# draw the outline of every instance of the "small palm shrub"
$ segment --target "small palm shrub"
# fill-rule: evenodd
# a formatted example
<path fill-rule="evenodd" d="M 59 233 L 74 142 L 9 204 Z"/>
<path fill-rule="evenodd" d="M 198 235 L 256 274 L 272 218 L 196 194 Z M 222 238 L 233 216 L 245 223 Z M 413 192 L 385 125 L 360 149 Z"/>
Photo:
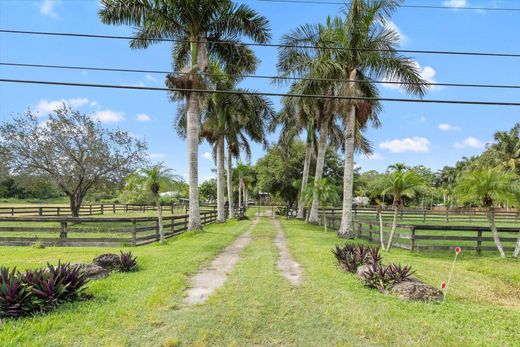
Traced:
<path fill-rule="evenodd" d="M 132 255 L 132 252 L 125 253 L 121 251 L 120 252 L 120 261 L 121 259 L 120 270 L 122 272 L 131 272 L 136 270 L 137 268 L 137 262 L 136 257 Z"/>
<path fill-rule="evenodd" d="M 401 282 L 410 280 L 410 279 L 414 272 L 412 271 L 410 266 L 404 266 L 393 264 L 386 266 L 384 266 L 379 263 L 373 263 L 372 265 L 361 273 L 361 280 L 365 286 L 376 289 L 382 292 Z"/>
<path fill-rule="evenodd" d="M 0 268 L 0 317 L 7 317 L 16 318 L 50 310 L 61 303 L 68 302 L 80 299 L 87 281 L 86 274 L 77 266 L 59 263 L 56 267 L 49 264 L 43 269 L 29 270 L 23 273 L 15 270 L 17 269 Z"/>
<path fill-rule="evenodd" d="M 379 264 L 382 258 L 379 252 L 379 247 L 371 247 L 363 245 L 357 245 L 347 244 L 342 247 L 336 245 L 335 249 L 331 250 L 335 256 L 339 264 L 343 270 L 354 273 L 356 272 L 358 267 L 364 265 Z"/>

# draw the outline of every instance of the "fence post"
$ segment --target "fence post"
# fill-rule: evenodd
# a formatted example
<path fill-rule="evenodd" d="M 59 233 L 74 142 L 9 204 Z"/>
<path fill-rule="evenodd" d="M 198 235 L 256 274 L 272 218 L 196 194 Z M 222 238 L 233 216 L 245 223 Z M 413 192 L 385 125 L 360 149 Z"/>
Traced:
<path fill-rule="evenodd" d="M 40 217 L 41 216 L 43 215 L 43 208 L 41 207 L 39 207 L 39 213 L 38 211 Z"/>
<path fill-rule="evenodd" d="M 174 204 L 172 201 L 171 206 L 171 213 L 173 216 L 174 212 Z"/>
<path fill-rule="evenodd" d="M 449 209 L 446 209 L 446 223 L 449 223 Z"/>
<path fill-rule="evenodd" d="M 173 214 L 171 217 L 171 229 L 172 235 L 175 231 L 175 225 L 174 227 L 175 220 Z"/>
<path fill-rule="evenodd" d="M 369 238 L 368 238 L 371 243 L 373 240 L 372 234 L 373 232 L 373 225 L 371 224 L 369 224 Z"/>
<path fill-rule="evenodd" d="M 60 216 L 60 212 L 61 208 L 59 207 L 57 207 L 57 215 Z"/>
<path fill-rule="evenodd" d="M 470 210 L 469 215 L 469 223 L 472 223 L 472 213 Z"/>
<path fill-rule="evenodd" d="M 101 209 L 101 213 L 103 216 L 104 212 L 104 204 L 100 204 Z"/>
<path fill-rule="evenodd" d="M 136 238 L 136 232 L 137 234 L 136 225 L 136 220 L 134 219 L 132 219 L 132 246 L 136 246 L 137 241 Z"/>
<path fill-rule="evenodd" d="M 360 222 L 358 222 L 358 237 L 361 237 L 362 233 L 362 223 Z"/>
<path fill-rule="evenodd" d="M 11 216 L 14 216 L 14 207 L 11 207 Z"/>
<path fill-rule="evenodd" d="M 65 221 L 61 221 L 60 223 L 61 227 L 60 230 L 60 234 L 59 239 L 60 237 L 60 242 L 65 241 L 67 238 L 67 222 Z"/>
<path fill-rule="evenodd" d="M 115 204 L 112 205 L 113 213 L 114 215 L 116 213 L 116 209 Z"/>
<path fill-rule="evenodd" d="M 89 207 L 89 215 L 92 215 L 92 204 L 90 204 Z"/>
<path fill-rule="evenodd" d="M 478 230 L 477 233 L 477 243 L 476 250 L 479 255 L 481 252 L 482 236 L 482 230 Z"/>
<path fill-rule="evenodd" d="M 129 212 L 128 211 L 128 204 L 125 204 L 125 213 Z"/>
<path fill-rule="evenodd" d="M 424 210 L 423 213 L 423 223 L 426 223 L 426 210 Z"/>
<path fill-rule="evenodd" d="M 415 226 L 412 226 L 411 232 L 411 251 L 413 252 L 415 250 L 416 244 L 416 240 L 415 235 L 416 237 L 416 231 Z"/>

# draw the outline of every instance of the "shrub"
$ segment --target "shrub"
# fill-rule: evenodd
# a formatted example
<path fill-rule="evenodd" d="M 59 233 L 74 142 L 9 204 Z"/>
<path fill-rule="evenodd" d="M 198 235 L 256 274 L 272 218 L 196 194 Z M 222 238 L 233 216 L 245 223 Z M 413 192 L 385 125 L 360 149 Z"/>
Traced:
<path fill-rule="evenodd" d="M 120 271 L 123 272 L 128 272 L 135 271 L 137 268 L 137 264 L 136 257 L 132 255 L 132 252 L 125 253 L 121 251 L 120 258 L 121 262 L 120 267 Z"/>
<path fill-rule="evenodd" d="M 359 266 L 364 265 L 378 264 L 381 262 L 381 258 L 378 247 L 372 247 L 361 245 L 357 245 L 347 244 L 342 247 L 336 245 L 336 247 L 332 251 L 341 267 L 346 271 L 354 273 L 356 272 Z"/>
<path fill-rule="evenodd" d="M 79 299 L 87 282 L 86 276 L 79 266 L 58 263 L 56 267 L 48 264 L 46 269 L 29 270 L 24 273 L 20 273 L 14 269 L 10 271 L 5 267 L 0 269 L 0 317 L 6 317 L 17 318 L 40 312 L 48 311 L 60 303 L 72 301 Z"/>
<path fill-rule="evenodd" d="M 413 273 L 410 266 L 406 266 L 402 267 L 401 265 L 391 264 L 387 266 L 384 266 L 379 263 L 373 263 L 370 267 L 361 273 L 361 279 L 364 285 L 370 288 L 373 288 L 383 292 L 398 283 L 409 280 Z"/>

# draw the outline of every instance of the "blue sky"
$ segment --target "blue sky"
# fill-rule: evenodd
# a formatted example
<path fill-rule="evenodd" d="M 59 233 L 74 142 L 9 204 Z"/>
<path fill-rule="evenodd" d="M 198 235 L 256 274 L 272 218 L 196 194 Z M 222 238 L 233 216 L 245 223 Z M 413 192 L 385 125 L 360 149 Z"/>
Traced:
<path fill-rule="evenodd" d="M 459 105 L 411 104 L 386 102 L 381 117 L 383 128 L 368 131 L 368 136 L 375 146 L 375 155 L 371 158 L 360 157 L 355 160 L 365 170 L 373 169 L 382 170 L 391 163 L 404 162 L 410 165 L 425 165 L 436 169 L 452 164 L 462 157 L 480 153 L 495 131 L 507 129 L 520 120 L 520 108 Z M 0 83 L 0 118 L 4 120 L 31 107 L 45 114 L 59 101 L 64 100 L 86 112 L 92 113 L 109 127 L 119 127 L 147 140 L 152 161 L 164 161 L 182 175 L 188 174 L 186 143 L 178 138 L 172 126 L 177 107 L 161 92 L 5 84 Z M 519 26 L 520 12 L 449 10 L 432 10 L 401 8 L 392 18 L 392 22 L 402 35 L 401 48 L 408 49 L 520 52 Z M 159 44 L 145 50 L 130 50 L 127 41 L 0 34 L 0 60 L 4 62 L 75 65 L 166 70 L 171 66 L 168 43 Z M 20 1 L 0 0 L 0 27 L 8 29 L 127 35 L 132 33 L 132 28 L 102 25 L 97 16 L 99 5 L 97 0 Z M 508 84 L 520 84 L 520 62 L 518 58 L 499 58 L 423 55 L 412 56 L 421 67 L 425 78 L 438 82 Z M 28 68 L 0 67 L 0 76 L 7 78 L 163 87 L 164 76 L 158 75 L 34 69 Z M 337 15 L 340 5 L 274 3 L 244 1 L 270 19 L 274 42 L 278 42 L 281 36 L 301 24 L 322 22 L 328 15 Z M 432 89 L 426 97 L 434 99 L 486 100 L 520 102 L 519 90 L 452 88 L 445 87 Z M 502 7 L 520 7 L 520 0 L 489 1 L 465 0 L 433 1 L 407 0 L 407 4 Z M 257 73 L 275 75 L 276 49 L 263 47 L 255 49 L 262 62 Z M 205 142 L 200 148 L 200 180 L 211 177 L 214 164 L 209 156 L 210 148 Z M 261 91 L 286 91 L 262 80 L 246 80 L 242 85 Z M 407 97 L 402 91 L 387 87 L 381 87 L 383 97 Z M 262 147 L 254 145 L 252 162 L 263 155 Z"/>

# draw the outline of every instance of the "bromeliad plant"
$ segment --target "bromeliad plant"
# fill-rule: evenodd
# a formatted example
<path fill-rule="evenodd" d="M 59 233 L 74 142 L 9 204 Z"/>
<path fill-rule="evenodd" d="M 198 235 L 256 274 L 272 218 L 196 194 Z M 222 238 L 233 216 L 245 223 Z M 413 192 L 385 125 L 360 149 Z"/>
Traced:
<path fill-rule="evenodd" d="M 121 259 L 120 270 L 122 272 L 131 272 L 136 270 L 137 268 L 137 257 L 133 256 L 131 252 L 125 253 L 121 251 L 120 252 L 120 261 Z"/>
<path fill-rule="evenodd" d="M 399 283 L 410 280 L 414 272 L 412 271 L 410 266 L 403 266 L 395 264 L 392 264 L 385 266 L 375 263 L 361 273 L 361 279 L 364 285 L 370 288 L 373 288 L 383 292 L 389 289 Z"/>
<path fill-rule="evenodd" d="M 11 318 L 16 318 L 50 310 L 61 303 L 73 301 L 77 300 L 81 298 L 87 281 L 86 274 L 81 270 L 79 266 L 58 263 L 56 267 L 52 265 L 48 264 L 46 269 L 29 270 L 24 273 L 19 272 L 14 269 L 10 270 L 5 267 L 0 268 L 0 318 L 10 317 Z"/>
<path fill-rule="evenodd" d="M 379 252 L 379 247 L 372 247 L 361 245 L 357 245 L 347 244 L 342 247 L 336 245 L 336 247 L 332 251 L 342 269 L 349 272 L 354 273 L 356 272 L 358 267 L 365 265 L 380 264 L 382 258 Z"/>

